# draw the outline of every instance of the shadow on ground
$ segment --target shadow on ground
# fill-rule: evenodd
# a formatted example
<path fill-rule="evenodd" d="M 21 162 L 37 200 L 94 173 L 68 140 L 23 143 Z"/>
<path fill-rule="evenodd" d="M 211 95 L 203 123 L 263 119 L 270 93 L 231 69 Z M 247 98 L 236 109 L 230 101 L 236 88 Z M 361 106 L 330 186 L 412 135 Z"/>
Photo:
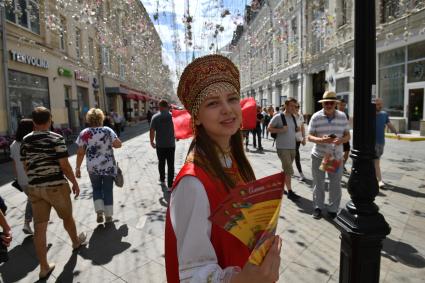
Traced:
<path fill-rule="evenodd" d="M 384 188 L 384 190 L 387 190 L 395 192 L 409 196 L 416 198 L 425 198 L 425 193 L 420 192 L 410 189 L 396 186 L 388 184 L 386 184 Z"/>
<path fill-rule="evenodd" d="M 130 248 L 131 244 L 127 242 L 123 242 L 123 238 L 128 237 L 128 228 L 126 224 L 120 226 L 118 229 L 113 221 L 112 223 L 107 223 L 104 225 L 98 225 L 93 232 L 88 244 L 88 247 L 82 247 L 79 253 L 84 259 L 88 259 L 92 261 L 93 265 L 103 265 L 108 263 L 112 260 L 114 256 L 119 254 Z M 72 274 L 70 267 L 66 272 L 66 274 Z M 69 266 L 72 267 L 72 256 L 69 262 Z M 67 282 L 65 279 L 63 282 Z"/>
<path fill-rule="evenodd" d="M 398 241 L 395 241 L 390 238 L 386 238 L 383 242 L 383 248 L 381 254 L 384 257 L 389 259 L 394 262 L 398 262 L 410 267 L 417 268 L 425 268 L 425 260 L 423 256 L 419 253 L 417 249 L 410 245 L 406 243 Z"/>
<path fill-rule="evenodd" d="M 24 240 L 21 245 L 18 245 L 8 252 L 9 261 L 0 266 L 1 282 L 16 282 L 21 280 L 25 278 L 27 274 L 31 272 L 38 267 L 38 261 L 35 256 L 35 254 L 32 236 L 27 236 Z"/>

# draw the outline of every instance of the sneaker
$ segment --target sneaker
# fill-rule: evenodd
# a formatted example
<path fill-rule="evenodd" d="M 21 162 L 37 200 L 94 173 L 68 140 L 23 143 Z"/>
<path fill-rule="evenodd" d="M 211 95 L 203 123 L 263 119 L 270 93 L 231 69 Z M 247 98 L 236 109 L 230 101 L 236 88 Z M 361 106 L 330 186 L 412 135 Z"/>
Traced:
<path fill-rule="evenodd" d="M 316 208 L 313 213 L 312 216 L 314 219 L 320 219 L 322 217 L 321 210 L 322 209 Z"/>
<path fill-rule="evenodd" d="M 303 173 L 300 173 L 299 181 L 300 180 L 301 181 L 305 181 L 306 179 Z"/>
<path fill-rule="evenodd" d="M 83 232 L 81 232 L 78 236 L 78 243 L 72 245 L 73 251 L 76 251 L 81 247 L 85 245 L 86 245 L 87 234 Z"/>
<path fill-rule="evenodd" d="M 25 222 L 22 230 L 25 233 L 23 234 L 33 235 L 33 231 L 32 230 L 29 222 Z"/>
<path fill-rule="evenodd" d="M 333 219 L 336 218 L 337 214 L 336 212 L 329 212 L 327 213 L 329 217 L 329 218 Z"/>
<path fill-rule="evenodd" d="M 258 149 L 259 151 L 263 151 L 264 150 L 263 147 L 259 147 Z"/>
<path fill-rule="evenodd" d="M 291 201 L 296 201 L 301 197 L 295 193 L 291 190 L 289 190 L 287 195 L 288 199 L 293 200 Z"/>
<path fill-rule="evenodd" d="M 105 221 L 105 223 L 109 223 L 113 222 L 113 220 L 112 216 L 106 216 Z"/>
<path fill-rule="evenodd" d="M 385 187 L 385 183 L 383 181 L 379 181 L 378 184 L 379 188 L 381 188 L 381 189 Z"/>
<path fill-rule="evenodd" d="M 104 219 L 103 213 L 97 213 L 97 215 L 96 222 L 99 223 L 103 223 Z"/>

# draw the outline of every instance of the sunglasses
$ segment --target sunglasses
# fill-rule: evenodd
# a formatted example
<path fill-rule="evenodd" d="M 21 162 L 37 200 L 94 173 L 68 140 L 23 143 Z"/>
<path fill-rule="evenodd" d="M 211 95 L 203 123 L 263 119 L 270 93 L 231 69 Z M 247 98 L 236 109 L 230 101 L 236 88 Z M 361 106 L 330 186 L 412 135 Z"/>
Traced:
<path fill-rule="evenodd" d="M 323 103 L 326 105 L 335 105 L 335 102 L 332 102 L 328 101 Z"/>

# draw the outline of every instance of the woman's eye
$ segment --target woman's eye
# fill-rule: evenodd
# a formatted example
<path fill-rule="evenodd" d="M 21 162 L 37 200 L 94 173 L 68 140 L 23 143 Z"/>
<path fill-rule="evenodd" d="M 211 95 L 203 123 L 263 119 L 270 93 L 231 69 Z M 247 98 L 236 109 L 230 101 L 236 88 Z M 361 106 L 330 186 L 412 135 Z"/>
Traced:
<path fill-rule="evenodd" d="M 236 96 L 232 96 L 234 97 L 230 97 L 229 100 L 230 101 L 232 102 L 239 101 L 239 98 Z"/>
<path fill-rule="evenodd" d="M 218 102 L 216 101 L 212 101 L 208 103 L 207 102 L 207 107 L 214 106 L 218 104 Z"/>

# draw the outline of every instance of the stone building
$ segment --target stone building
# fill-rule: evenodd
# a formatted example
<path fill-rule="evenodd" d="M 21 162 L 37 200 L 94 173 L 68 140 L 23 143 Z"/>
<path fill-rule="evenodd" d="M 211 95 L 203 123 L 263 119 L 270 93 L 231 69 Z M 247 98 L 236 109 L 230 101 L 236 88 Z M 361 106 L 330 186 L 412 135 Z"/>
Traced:
<path fill-rule="evenodd" d="M 92 107 L 99 107 L 107 111 L 113 109 L 130 121 L 138 121 L 144 118 L 147 109 L 156 107 L 156 102 L 162 97 L 166 97 L 172 90 L 166 89 L 169 77 L 163 75 L 166 71 L 161 58 L 162 43 L 146 11 L 140 1 L 135 1 L 130 7 L 128 1 L 124 1 L 36 0 L 7 0 L 5 4 L 1 31 L 5 31 L 5 35 L 1 41 L 2 52 L 0 56 L 2 63 L 0 70 L 0 134 L 15 132 L 20 118 L 30 116 L 33 107 L 43 105 L 51 109 L 55 126 L 59 128 L 70 128 L 77 132 L 84 124 L 85 113 Z"/>
<path fill-rule="evenodd" d="M 308 117 L 322 107 L 318 102 L 321 98 L 325 90 L 332 90 L 347 101 L 348 111 L 352 117 L 354 77 L 354 0 L 319 0 L 315 1 L 297 0 L 263 0 L 254 2 L 259 4 L 247 6 L 245 13 L 245 23 L 236 30 L 229 57 L 237 64 L 241 72 L 241 88 L 242 96 L 255 97 L 259 105 L 267 105 L 280 106 L 287 97 L 295 97 L 300 101 L 303 113 Z M 400 131 L 419 130 L 423 115 L 425 80 L 423 73 L 425 53 L 425 2 L 416 0 L 401 1 L 385 0 L 376 0 L 377 14 L 377 78 L 376 95 L 384 99 L 385 108 Z"/>

